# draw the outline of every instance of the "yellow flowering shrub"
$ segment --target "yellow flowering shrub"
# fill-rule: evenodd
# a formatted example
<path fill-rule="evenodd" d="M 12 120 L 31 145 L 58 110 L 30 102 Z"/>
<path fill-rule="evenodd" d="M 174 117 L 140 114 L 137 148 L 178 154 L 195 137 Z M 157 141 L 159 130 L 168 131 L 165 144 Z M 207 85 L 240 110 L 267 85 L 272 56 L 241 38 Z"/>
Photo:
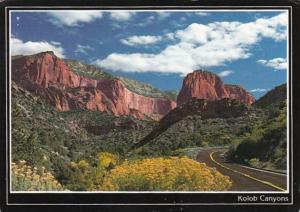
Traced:
<path fill-rule="evenodd" d="M 111 166 L 115 166 L 116 165 L 118 161 L 118 157 L 116 155 L 106 152 L 100 152 L 100 154 L 99 152 L 97 156 L 99 163 L 98 161 L 98 165 L 102 167 L 107 168 Z"/>
<path fill-rule="evenodd" d="M 81 170 L 83 171 L 89 168 L 89 163 L 87 162 L 88 161 L 82 160 L 78 162 L 77 167 Z"/>
<path fill-rule="evenodd" d="M 102 190 L 136 191 L 224 191 L 231 187 L 232 183 L 229 179 L 229 177 L 223 175 L 214 169 L 207 166 L 203 163 L 200 163 L 186 157 L 178 158 L 179 157 L 164 158 L 161 157 L 157 158 L 147 159 L 132 161 L 126 160 L 120 165 L 111 170 L 109 174 L 105 176 L 104 181 L 102 186 Z"/>
<path fill-rule="evenodd" d="M 99 152 L 96 157 L 97 159 L 97 163 L 89 164 L 89 161 L 85 160 L 81 160 L 77 162 L 72 161 L 66 165 L 70 170 L 67 176 L 68 182 L 64 186 L 70 190 L 81 191 L 98 191 L 102 186 L 104 177 L 109 171 L 111 169 L 117 164 L 119 160 L 118 156 L 107 152 Z"/>
<path fill-rule="evenodd" d="M 13 163 L 11 164 L 12 186 L 12 190 L 15 191 L 62 191 L 63 189 L 61 185 L 54 177 L 50 172 L 46 171 L 44 167 L 43 166 L 41 170 L 39 170 L 35 167 L 30 167 L 32 166 L 26 165 L 26 161 L 22 160 L 17 163 Z"/>

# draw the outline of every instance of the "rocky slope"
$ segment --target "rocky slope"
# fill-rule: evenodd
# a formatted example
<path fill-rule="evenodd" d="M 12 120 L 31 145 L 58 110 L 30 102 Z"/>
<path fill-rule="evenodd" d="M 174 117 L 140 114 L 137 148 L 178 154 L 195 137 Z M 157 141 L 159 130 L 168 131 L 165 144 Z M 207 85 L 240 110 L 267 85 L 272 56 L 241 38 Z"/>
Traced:
<path fill-rule="evenodd" d="M 243 116 L 247 116 L 250 110 L 250 108 L 245 104 L 237 100 L 233 99 L 209 100 L 193 98 L 188 102 L 181 105 L 177 107 L 171 111 L 159 121 L 158 125 L 154 128 L 152 132 L 147 135 L 147 136 L 134 146 L 136 148 L 140 147 L 150 142 L 154 139 L 162 134 L 176 123 L 190 116 L 196 116 L 200 119 L 204 120 L 209 119 L 214 119 L 218 118 L 223 119 L 239 117 Z"/>
<path fill-rule="evenodd" d="M 254 103 L 253 105 L 257 107 L 262 107 L 260 108 L 268 107 L 272 105 L 277 104 L 285 100 L 286 100 L 287 96 L 287 83 L 280 85 L 276 87 L 268 92 Z"/>
<path fill-rule="evenodd" d="M 225 85 L 221 79 L 216 75 L 212 73 L 207 71 L 198 70 L 191 73 L 186 76 L 183 82 L 182 88 L 177 98 L 178 105 L 188 102 L 192 98 L 215 100 L 226 98 L 237 99 L 244 103 L 248 104 L 252 104 L 254 101 L 254 97 L 244 89 L 242 87 L 235 85 Z"/>
<path fill-rule="evenodd" d="M 103 71 L 95 66 L 93 65 L 88 64 L 84 64 L 76 60 L 68 59 L 63 60 L 70 66 L 72 70 L 75 74 L 89 78 L 98 80 L 109 79 L 119 79 L 125 87 L 129 90 L 133 92 L 141 95 L 144 96 L 156 98 L 167 98 L 176 101 L 177 96 L 178 92 L 168 91 L 162 91 L 156 88 L 149 84 L 140 82 L 135 80 L 120 76 L 116 76 Z"/>
<path fill-rule="evenodd" d="M 107 77 L 108 74 L 103 74 L 105 77 L 98 79 L 89 78 L 78 74 L 78 70 L 73 71 L 74 67 L 65 61 L 57 57 L 51 52 L 45 52 L 34 55 L 15 58 L 12 62 L 12 80 L 22 87 L 31 92 L 46 99 L 51 104 L 59 111 L 65 111 L 81 109 L 95 110 L 103 112 L 104 111 L 114 115 L 132 115 L 138 118 L 142 119 L 147 116 L 158 119 L 167 113 L 172 109 L 176 107 L 176 102 L 164 97 L 156 98 L 141 95 L 134 92 L 125 87 L 121 80 L 112 76 Z"/>
<path fill-rule="evenodd" d="M 243 88 L 241 86 L 237 85 L 232 85 L 226 84 L 224 85 L 227 92 L 229 98 L 232 99 L 237 99 L 246 104 L 250 104 L 254 103 L 255 100 L 253 96 Z"/>

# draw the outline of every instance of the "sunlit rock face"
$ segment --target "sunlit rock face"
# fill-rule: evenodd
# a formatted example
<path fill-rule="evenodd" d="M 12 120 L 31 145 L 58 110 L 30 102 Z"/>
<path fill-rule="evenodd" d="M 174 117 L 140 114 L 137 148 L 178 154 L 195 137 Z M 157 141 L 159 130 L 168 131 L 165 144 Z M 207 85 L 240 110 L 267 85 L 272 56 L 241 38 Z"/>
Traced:
<path fill-rule="evenodd" d="M 201 99 L 216 100 L 226 98 L 233 99 L 237 99 L 244 103 L 248 104 L 252 104 L 254 101 L 254 97 L 242 87 L 235 85 L 228 85 L 224 84 L 222 80 L 216 75 L 212 73 L 207 71 L 197 70 L 187 75 L 184 80 L 181 90 L 177 98 L 177 104 L 179 105 L 183 104 L 187 102 L 193 98 Z"/>
<path fill-rule="evenodd" d="M 92 79 L 75 74 L 70 66 L 63 60 L 55 56 L 53 52 L 44 52 L 35 55 L 19 57 L 12 61 L 12 79 L 18 84 L 29 91 L 43 98 L 52 105 L 55 106 L 57 110 L 62 111 L 81 109 L 104 111 L 114 115 L 131 115 L 137 118 L 142 119 L 147 116 L 159 119 L 175 107 L 177 103 L 167 98 L 155 98 L 141 95 L 133 92 L 127 89 L 120 80 L 116 78 L 99 80 Z"/>

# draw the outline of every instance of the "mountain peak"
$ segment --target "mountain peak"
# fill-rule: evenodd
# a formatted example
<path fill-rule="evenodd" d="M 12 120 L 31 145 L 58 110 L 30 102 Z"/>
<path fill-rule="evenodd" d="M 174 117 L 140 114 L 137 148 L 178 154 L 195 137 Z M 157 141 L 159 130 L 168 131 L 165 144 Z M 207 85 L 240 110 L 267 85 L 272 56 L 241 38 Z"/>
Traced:
<path fill-rule="evenodd" d="M 44 56 L 49 55 L 53 57 L 57 57 L 53 51 L 43 51 L 45 52 L 36 53 L 38 54 L 28 55 L 31 56 L 35 56 L 39 57 L 40 56 Z"/>
<path fill-rule="evenodd" d="M 199 69 L 195 70 L 187 75 L 186 78 L 187 76 L 191 76 L 198 77 L 196 76 L 200 77 L 207 76 L 220 78 L 218 75 L 210 71 L 202 69 Z"/>
<path fill-rule="evenodd" d="M 42 54 L 50 54 L 56 56 L 54 52 L 52 51 L 46 51 L 44 52 L 39 53 Z"/>
<path fill-rule="evenodd" d="M 224 98 L 237 99 L 244 103 L 248 104 L 252 104 L 254 101 L 254 97 L 242 87 L 237 85 L 225 85 L 219 76 L 211 72 L 204 70 L 199 69 L 191 73 L 186 76 L 183 82 L 182 88 L 179 94 L 176 102 L 180 105 L 188 101 L 193 98 L 213 100 L 223 99 Z"/>
<path fill-rule="evenodd" d="M 197 69 L 192 72 L 190 73 L 202 73 L 214 75 L 217 75 L 212 72 L 208 70 L 202 69 Z"/>

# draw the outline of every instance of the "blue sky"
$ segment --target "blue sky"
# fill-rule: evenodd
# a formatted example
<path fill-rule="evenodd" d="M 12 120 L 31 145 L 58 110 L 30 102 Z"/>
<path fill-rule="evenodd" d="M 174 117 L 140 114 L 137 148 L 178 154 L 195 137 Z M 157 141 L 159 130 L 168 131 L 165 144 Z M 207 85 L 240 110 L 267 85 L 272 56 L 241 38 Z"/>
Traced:
<path fill-rule="evenodd" d="M 199 68 L 211 71 L 219 75 L 225 83 L 241 85 L 258 98 L 274 87 L 286 82 L 287 53 L 286 49 L 287 39 L 286 31 L 288 22 L 287 13 L 280 11 L 237 11 L 233 12 L 225 11 L 109 11 L 90 10 L 88 11 L 59 11 L 11 12 L 11 55 L 21 54 L 25 55 L 37 53 L 43 51 L 54 51 L 56 55 L 65 58 L 77 59 L 85 63 L 92 63 L 111 73 L 124 76 L 151 84 L 162 90 L 180 90 L 184 76 L 190 72 Z"/>

